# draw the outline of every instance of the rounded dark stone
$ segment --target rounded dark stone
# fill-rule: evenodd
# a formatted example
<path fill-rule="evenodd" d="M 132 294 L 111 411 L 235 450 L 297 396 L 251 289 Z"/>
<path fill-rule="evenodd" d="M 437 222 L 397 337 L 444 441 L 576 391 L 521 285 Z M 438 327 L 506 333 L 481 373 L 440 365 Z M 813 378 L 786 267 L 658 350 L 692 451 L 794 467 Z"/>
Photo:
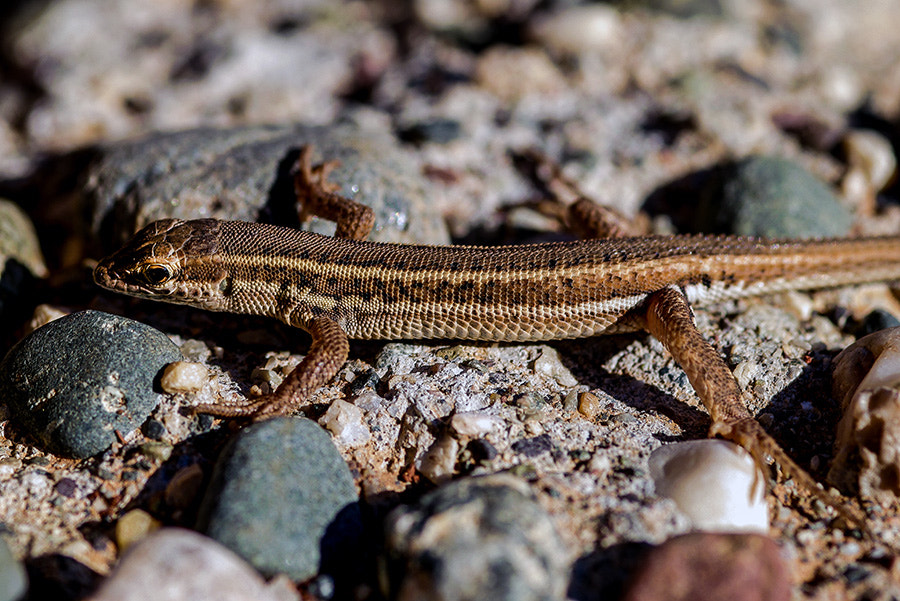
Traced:
<path fill-rule="evenodd" d="M 355 486 L 349 470 L 326 431 L 310 420 L 294 418 L 276 418 L 246 427 L 227 445 L 218 461 L 198 516 L 198 529 L 230 548 L 266 575 L 284 573 L 294 580 L 306 580 L 320 573 L 336 574 L 358 564 L 361 519 Z"/>
<path fill-rule="evenodd" d="M 390 571 L 392 598 L 402 601 L 427 598 L 448 601 L 478 600 L 505 601 L 549 601 L 563 598 L 568 574 L 567 554 L 547 514 L 536 502 L 523 481 L 504 474 L 456 481 L 422 497 L 416 506 L 396 510 L 389 517 L 386 543 L 391 560 Z"/>
<path fill-rule="evenodd" d="M 95 311 L 83 311 L 60 318 L 36 330 L 14 346 L 0 364 L 0 388 L 14 420 L 50 451 L 60 455 L 82 458 L 104 451 L 116 438 L 116 431 L 127 434 L 142 424 L 159 401 L 160 395 L 154 391 L 154 383 L 165 364 L 181 359 L 181 352 L 164 334 L 148 326 L 126 318 Z"/>
<path fill-rule="evenodd" d="M 852 224 L 852 215 L 829 186 L 792 161 L 775 157 L 755 156 L 746 159 L 724 170 L 720 184 L 721 188 L 704 198 L 699 213 L 701 230 L 723 232 L 749 236 L 803 238 L 847 235 Z"/>

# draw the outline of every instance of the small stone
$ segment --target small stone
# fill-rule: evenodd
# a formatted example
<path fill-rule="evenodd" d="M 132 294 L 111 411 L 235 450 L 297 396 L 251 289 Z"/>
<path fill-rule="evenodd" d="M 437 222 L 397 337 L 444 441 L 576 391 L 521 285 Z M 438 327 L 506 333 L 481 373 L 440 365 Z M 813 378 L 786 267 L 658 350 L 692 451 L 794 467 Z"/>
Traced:
<path fill-rule="evenodd" d="M 294 580 L 304 581 L 320 573 L 340 575 L 357 565 L 361 521 L 353 479 L 346 464 L 338 453 L 328 433 L 309 419 L 275 418 L 246 427 L 227 445 L 218 461 L 199 513 L 198 528 L 239 554 L 266 575 L 284 573 Z M 346 582 L 348 578 L 336 578 L 336 582 Z"/>
<path fill-rule="evenodd" d="M 366 444 L 371 438 L 370 432 L 364 420 L 363 411 L 358 407 L 344 400 L 336 399 L 318 422 L 331 432 L 337 442 L 342 446 L 350 448 L 355 448 Z"/>
<path fill-rule="evenodd" d="M 748 453 L 733 443 L 721 440 L 698 440 L 662 445 L 650 455 L 649 466 L 657 494 L 671 498 L 698 530 L 723 532 L 752 531 L 763 533 L 768 531 L 768 511 L 764 495 L 765 479 Z"/>
<path fill-rule="evenodd" d="M 5 541 L 0 537 L 0 601 L 17 601 L 24 598 L 27 590 L 28 582 L 27 574 L 22 564 L 15 559 L 9 549 Z"/>
<path fill-rule="evenodd" d="M 536 503 L 525 482 L 504 474 L 461 480 L 447 484 L 426 495 L 415 506 L 396 509 L 388 518 L 386 543 L 390 560 L 390 598 L 400 601 L 436 600 L 447 601 L 522 601 L 563 599 L 568 578 L 568 554 L 545 511 Z"/>
<path fill-rule="evenodd" d="M 164 528 L 150 535 L 131 547 L 99 589 L 88 601 L 143 601 L 149 597 L 171 601 L 298 601 L 300 597 L 280 580 L 267 584 L 255 570 L 231 551 L 215 541 L 192 531 L 173 528 Z"/>
<path fill-rule="evenodd" d="M 195 501 L 201 493 L 204 476 L 202 468 L 196 463 L 178 470 L 166 486 L 164 493 L 164 497 L 166 504 L 175 509 L 186 509 L 195 505 Z"/>
<path fill-rule="evenodd" d="M 164 365 L 181 358 L 181 352 L 163 333 L 136 321 L 95 311 L 82 311 L 56 320 L 34 332 L 15 345 L 0 364 L 0 388 L 14 419 L 52 453 L 79 458 L 87 457 L 107 449 L 116 439 L 115 432 L 130 433 L 142 423 L 160 400 L 153 388 L 154 381 Z"/>
<path fill-rule="evenodd" d="M 438 437 L 438 438 L 422 457 L 418 468 L 420 473 L 433 483 L 438 484 L 447 480 L 453 476 L 460 445 L 456 439 L 445 434 Z"/>
<path fill-rule="evenodd" d="M 579 395 L 578 404 L 578 410 L 586 419 L 593 419 L 601 413 L 602 407 L 599 397 L 589 392 L 584 392 Z"/>
<path fill-rule="evenodd" d="M 553 449 L 553 445 L 551 439 L 547 434 L 543 434 L 530 438 L 522 439 L 515 442 L 511 445 L 511 449 L 515 452 L 529 458 L 536 457 Z"/>
<path fill-rule="evenodd" d="M 750 236 L 804 238 L 827 236 L 842 236 L 848 233 L 854 219 L 830 187 L 793 162 L 776 157 L 756 156 L 745 159 L 725 171 L 721 187 L 704 196 L 698 211 L 699 228 L 704 231 L 714 231 Z"/>
<path fill-rule="evenodd" d="M 538 373 L 554 379 L 559 385 L 568 387 L 575 386 L 579 383 L 570 370 L 563 365 L 558 353 L 556 350 L 550 347 L 542 347 L 541 354 L 534 362 L 534 370 Z"/>
<path fill-rule="evenodd" d="M 514 48 L 495 45 L 479 55 L 476 71 L 476 81 L 488 91 L 505 101 L 514 101 L 530 95 L 559 93 L 566 88 L 566 81 L 563 75 L 542 49 L 523 47 Z"/>
<path fill-rule="evenodd" d="M 572 6 L 538 22 L 534 27 L 533 34 L 542 45 L 557 53 L 566 53 L 576 55 L 584 51 L 597 50 L 608 50 L 620 44 L 623 29 L 619 12 L 614 8 L 605 4 L 588 4 L 590 5 Z"/>
<path fill-rule="evenodd" d="M 145 538 L 151 533 L 159 529 L 161 525 L 159 521 L 143 510 L 139 509 L 129 511 L 119 518 L 115 526 L 115 533 L 116 543 L 120 551 L 125 551 L 134 544 Z"/>
<path fill-rule="evenodd" d="M 849 132 L 844 139 L 844 147 L 851 170 L 859 172 L 869 189 L 876 192 L 884 188 L 896 172 L 897 162 L 890 141 L 876 131 L 870 130 L 854 130 Z"/>
<path fill-rule="evenodd" d="M 673 538 L 650 551 L 643 564 L 633 576 L 622 601 L 690 601 L 701 599 L 708 601 L 788 601 L 791 597 L 791 587 L 789 575 L 776 543 L 766 536 L 755 534 L 730 534 L 692 533 Z"/>
<path fill-rule="evenodd" d="M 164 371 L 160 383 L 161 388 L 166 392 L 171 393 L 190 393 L 199 391 L 206 383 L 209 377 L 208 370 L 204 365 L 197 363 L 185 361 L 177 361 L 168 365 Z"/>
<path fill-rule="evenodd" d="M 479 411 L 471 411 L 454 414 L 450 421 L 450 426 L 458 435 L 466 437 L 481 437 L 498 429 L 503 426 L 503 420 L 495 416 Z"/>

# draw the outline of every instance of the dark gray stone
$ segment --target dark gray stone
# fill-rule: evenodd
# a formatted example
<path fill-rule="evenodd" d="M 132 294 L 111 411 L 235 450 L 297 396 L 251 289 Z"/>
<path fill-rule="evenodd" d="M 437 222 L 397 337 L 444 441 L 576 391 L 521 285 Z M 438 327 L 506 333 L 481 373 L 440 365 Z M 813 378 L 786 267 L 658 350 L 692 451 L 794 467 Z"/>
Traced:
<path fill-rule="evenodd" d="M 24 567 L 13 556 L 4 540 L 0 538 L 0 601 L 16 601 L 23 598 L 26 592 L 28 581 Z"/>
<path fill-rule="evenodd" d="M 389 516 L 386 542 L 391 561 L 390 572 L 393 598 L 402 601 L 437 599 L 444 601 L 538 601 L 563 600 L 568 573 L 567 554 L 548 516 L 531 495 L 526 483 L 508 475 L 497 475 L 480 478 L 470 478 L 448 484 L 424 496 L 416 506 L 396 510 Z"/>
<path fill-rule="evenodd" d="M 827 236 L 842 236 L 848 233 L 853 221 L 852 215 L 827 185 L 796 164 L 788 160 L 774 157 L 757 156 L 748 158 L 725 170 L 720 188 L 705 197 L 699 212 L 701 230 L 724 232 L 752 236 L 805 238 Z"/>
<path fill-rule="evenodd" d="M 383 132 L 365 130 L 348 125 L 321 127 L 299 125 L 243 127 L 230 129 L 205 128 L 172 133 L 157 133 L 141 139 L 108 145 L 99 150 L 101 158 L 90 168 L 85 194 L 92 213 L 92 233 L 107 244 L 106 253 L 116 249 L 140 228 L 157 219 L 171 217 L 189 219 L 204 217 L 298 225 L 295 199 L 290 171 L 302 145 L 314 145 L 313 162 L 338 159 L 341 163 L 328 180 L 339 185 L 341 194 L 373 207 L 377 220 L 370 239 L 374 241 L 443 244 L 450 240 L 440 215 L 428 205 L 427 185 L 413 157 L 403 152 L 393 137 Z M 332 235 L 334 224 L 314 217 L 305 229 Z"/>
<path fill-rule="evenodd" d="M 198 528 L 237 553 L 266 575 L 283 573 L 298 581 L 306 580 L 320 573 L 339 573 L 358 562 L 361 522 L 356 491 L 349 469 L 337 451 L 328 433 L 309 419 L 276 418 L 246 427 L 226 447 L 218 461 L 198 517 Z"/>
<path fill-rule="evenodd" d="M 96 311 L 84 311 L 66 316 L 39 328 L 14 346 L 0 364 L 0 390 L 14 420 L 50 451 L 60 455 L 83 458 L 105 450 L 116 439 L 115 432 L 128 433 L 142 424 L 159 401 L 160 395 L 154 391 L 154 383 L 165 364 L 181 359 L 181 352 L 163 333 L 133 320 Z"/>

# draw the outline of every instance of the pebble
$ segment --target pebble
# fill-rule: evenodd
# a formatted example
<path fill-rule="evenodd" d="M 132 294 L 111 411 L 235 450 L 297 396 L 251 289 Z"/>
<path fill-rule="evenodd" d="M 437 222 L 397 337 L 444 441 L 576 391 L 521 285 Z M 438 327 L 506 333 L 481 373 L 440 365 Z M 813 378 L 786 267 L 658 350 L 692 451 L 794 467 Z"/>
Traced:
<path fill-rule="evenodd" d="M 698 215 L 701 230 L 722 232 L 751 236 L 802 238 L 824 236 L 842 236 L 848 233 L 853 221 L 852 215 L 842 204 L 831 188 L 798 165 L 786 159 L 766 156 L 754 156 L 739 162 L 728 170 L 721 183 L 721 190 L 704 196 Z"/>
<path fill-rule="evenodd" d="M 160 385 L 163 390 L 169 393 L 186 393 L 197 392 L 205 385 L 208 380 L 209 376 L 207 368 L 203 364 L 186 361 L 177 361 L 168 365 L 165 369 L 160 381 Z"/>
<path fill-rule="evenodd" d="M 698 530 L 723 532 L 750 531 L 766 533 L 769 527 L 768 510 L 764 494 L 764 478 L 748 453 L 738 446 L 724 440 L 697 440 L 664 445 L 651 452 L 649 466 L 657 494 L 671 498 Z"/>
<path fill-rule="evenodd" d="M 389 556 L 390 598 L 400 601 L 440 600 L 445 601 L 545 601 L 563 598 L 568 578 L 568 554 L 545 511 L 536 503 L 526 483 L 507 474 L 470 478 L 449 483 L 422 497 L 415 506 L 398 508 L 388 518 L 386 543 Z"/>
<path fill-rule="evenodd" d="M 0 601 L 17 601 L 24 598 L 28 585 L 28 577 L 22 564 L 15 559 L 5 541 L 0 537 Z"/>
<path fill-rule="evenodd" d="M 0 387 L 15 421 L 48 450 L 56 454 L 78 458 L 88 457 L 107 449 L 116 439 L 116 432 L 126 435 L 142 424 L 159 401 L 159 396 L 154 390 L 154 382 L 164 365 L 182 358 L 179 349 L 161 332 L 133 320 L 96 311 L 83 311 L 60 318 L 33 332 L 14 346 L 0 364 Z"/>
<path fill-rule="evenodd" d="M 504 423 L 502 419 L 496 416 L 480 411 L 459 412 L 452 416 L 450 420 L 450 426 L 459 436 L 468 437 L 480 437 L 495 431 L 499 431 L 503 427 Z"/>
<path fill-rule="evenodd" d="M 428 202 L 427 183 L 415 167 L 417 161 L 400 150 L 396 140 L 386 132 L 347 125 L 324 127 L 287 125 L 191 130 L 174 133 L 157 133 L 137 140 L 106 144 L 101 150 L 102 157 L 90 168 L 86 201 L 92 215 L 92 231 L 110 252 L 116 249 L 138 229 L 155 220 L 170 217 L 186 219 L 204 217 L 250 221 L 267 221 L 289 225 L 297 223 L 297 207 L 289 174 L 290 158 L 304 144 L 314 145 L 313 161 L 339 160 L 342 164 L 331 173 L 329 180 L 339 185 L 341 194 L 369 205 L 375 211 L 376 225 L 369 237 L 372 241 L 436 244 L 448 243 L 447 228 Z M 334 224 L 314 217 L 304 229 L 330 235 L 334 233 Z"/>
<path fill-rule="evenodd" d="M 161 525 L 158 521 L 145 511 L 141 509 L 134 509 L 129 511 L 119 518 L 115 526 L 115 534 L 116 544 L 120 551 L 124 551 L 141 540 L 147 537 L 150 533 L 159 529 Z"/>
<path fill-rule="evenodd" d="M 334 400 L 329 408 L 319 421 L 321 425 L 328 429 L 341 447 L 355 448 L 366 444 L 372 436 L 363 418 L 363 411 L 353 404 L 341 399 Z"/>
<path fill-rule="evenodd" d="M 267 584 L 254 569 L 228 549 L 211 539 L 192 531 L 173 528 L 165 528 L 148 536 L 133 546 L 122 558 L 109 577 L 88 601 L 143 601 L 149 598 L 171 601 L 299 601 L 299 597 L 289 584 L 280 579 Z"/>
<path fill-rule="evenodd" d="M 265 575 L 284 573 L 294 580 L 304 581 L 320 573 L 337 574 L 357 566 L 361 520 L 353 478 L 326 431 L 310 420 L 293 418 L 276 418 L 246 427 L 228 444 L 219 459 L 199 513 L 198 528 L 243 557 Z"/>
<path fill-rule="evenodd" d="M 433 483 L 439 484 L 448 480 L 453 476 L 460 447 L 458 441 L 445 433 L 441 435 L 423 455 L 419 463 L 419 472 Z"/>
<path fill-rule="evenodd" d="M 534 363 L 534 370 L 538 373 L 554 379 L 559 385 L 569 387 L 577 385 L 578 381 L 567 367 L 564 366 L 557 351 L 550 347 L 541 347 L 541 353 Z"/>
<path fill-rule="evenodd" d="M 707 601 L 788 601 L 791 597 L 791 586 L 788 572 L 776 543 L 768 537 L 757 534 L 730 534 L 692 533 L 672 538 L 650 551 L 643 564 L 633 576 L 622 601 L 685 601 L 699 599 Z"/>

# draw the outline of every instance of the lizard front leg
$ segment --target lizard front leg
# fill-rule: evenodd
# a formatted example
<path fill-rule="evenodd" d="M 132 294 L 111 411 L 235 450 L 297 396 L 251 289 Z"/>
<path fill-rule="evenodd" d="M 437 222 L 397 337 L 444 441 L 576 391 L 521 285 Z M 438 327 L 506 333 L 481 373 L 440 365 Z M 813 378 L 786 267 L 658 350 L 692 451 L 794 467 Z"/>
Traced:
<path fill-rule="evenodd" d="M 288 375 L 273 393 L 256 398 L 250 403 L 238 405 L 228 404 L 207 404 L 194 407 L 197 412 L 213 414 L 222 417 L 249 417 L 256 421 L 294 412 L 314 391 L 328 383 L 346 361 L 349 353 L 349 343 L 346 335 L 337 322 L 327 317 L 314 318 L 306 327 L 313 339 L 308 352 L 304 358 Z"/>
<path fill-rule="evenodd" d="M 292 413 L 316 390 L 330 381 L 347 359 L 349 351 L 348 338 L 338 323 L 328 317 L 318 317 L 305 324 L 298 324 L 310 333 L 312 341 L 307 355 L 288 375 L 274 392 L 242 405 L 208 404 L 196 407 L 194 411 L 226 417 L 249 417 L 256 420 Z M 338 186 L 328 180 L 328 175 L 338 164 L 337 160 L 315 165 L 311 164 L 312 146 L 304 146 L 292 171 L 301 221 L 312 214 L 336 222 L 335 237 L 363 240 L 368 236 L 374 224 L 374 214 L 371 208 L 337 194 Z"/>

